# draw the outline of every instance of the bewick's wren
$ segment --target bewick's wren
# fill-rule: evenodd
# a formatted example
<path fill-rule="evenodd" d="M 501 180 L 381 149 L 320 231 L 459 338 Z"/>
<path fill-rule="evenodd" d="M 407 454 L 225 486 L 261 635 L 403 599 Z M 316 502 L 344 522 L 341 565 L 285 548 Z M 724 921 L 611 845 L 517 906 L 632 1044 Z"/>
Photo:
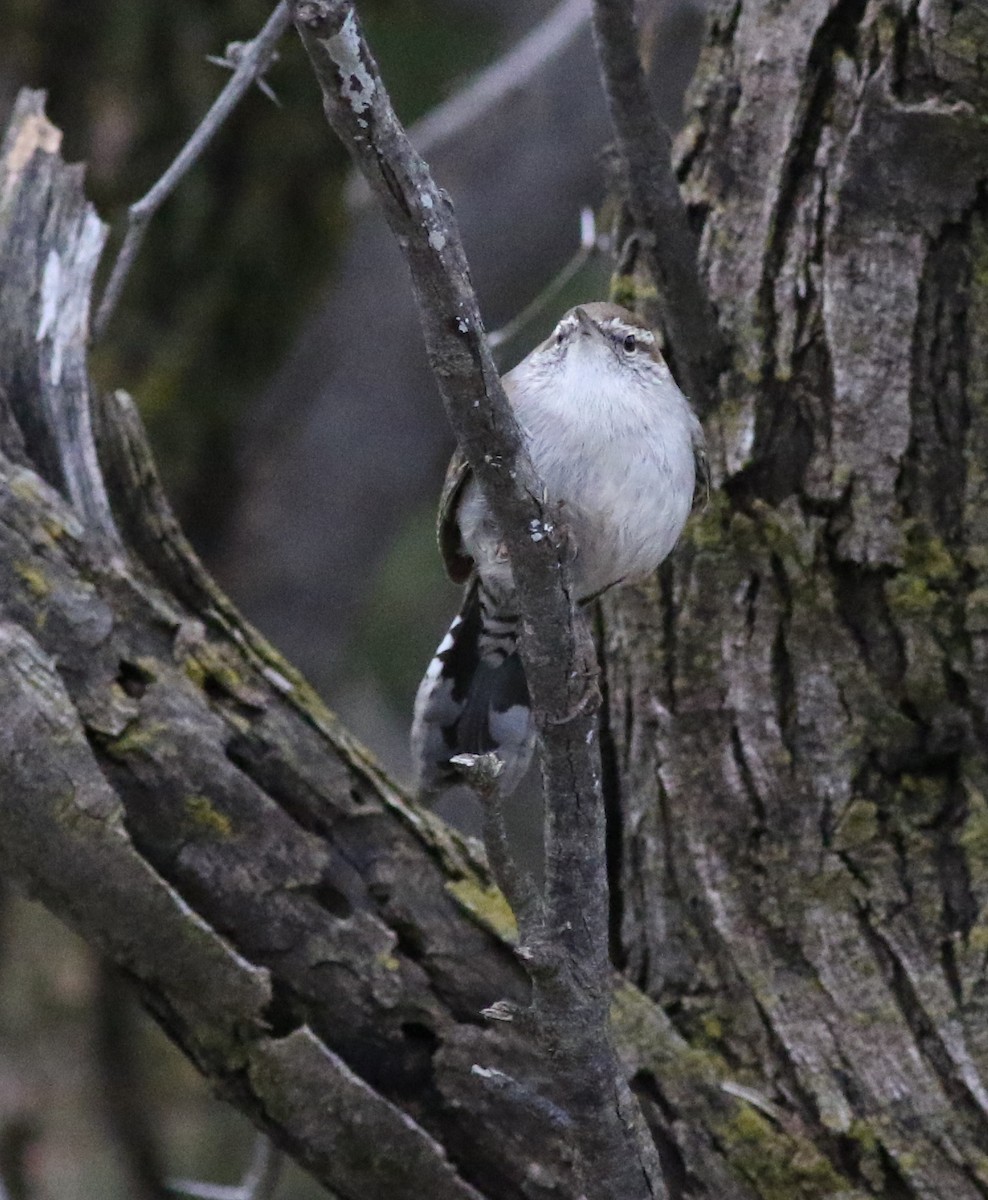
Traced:
<path fill-rule="evenodd" d="M 661 356 L 653 332 L 629 311 L 611 303 L 591 303 L 569 310 L 549 337 L 502 379 L 549 503 L 558 507 L 574 538 L 573 579 L 579 600 L 589 600 L 611 587 L 649 575 L 672 550 L 690 513 L 698 483 L 707 484 L 702 427 Z M 451 461 L 440 504 L 438 530 L 440 547 L 450 578 L 467 585 L 463 604 L 417 691 L 412 739 L 419 795 L 427 800 L 458 781 L 453 755 L 495 751 L 505 764 L 499 783 L 502 794 L 514 787 L 528 766 L 534 744 L 534 727 L 524 672 L 516 646 L 517 619 L 511 568 L 501 534 L 466 460 L 457 452 Z"/>

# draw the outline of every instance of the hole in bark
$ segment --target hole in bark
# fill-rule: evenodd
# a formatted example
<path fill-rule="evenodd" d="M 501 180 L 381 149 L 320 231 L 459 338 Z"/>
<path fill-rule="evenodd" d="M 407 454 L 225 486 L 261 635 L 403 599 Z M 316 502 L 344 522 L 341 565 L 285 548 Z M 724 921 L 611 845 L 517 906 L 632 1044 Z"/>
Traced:
<path fill-rule="evenodd" d="M 390 884 L 382 880 L 370 880 L 367 885 L 368 895 L 378 904 L 383 906 L 389 903 L 392 892 Z"/>
<path fill-rule="evenodd" d="M 213 701 L 219 703 L 223 702 L 228 703 L 233 698 L 229 689 L 223 685 L 215 675 L 211 674 L 207 674 L 204 679 L 202 685 L 203 691 L 208 698 Z"/>
<path fill-rule="evenodd" d="M 428 1026 L 420 1022 L 406 1022 L 401 1025 L 402 1035 L 410 1045 L 423 1048 L 428 1054 L 430 1058 L 435 1052 L 439 1044 L 439 1039 L 435 1031 Z"/>
<path fill-rule="evenodd" d="M 353 912 L 353 906 L 345 894 L 333 884 L 328 882 L 323 882 L 312 889 L 312 894 L 317 903 L 333 916 L 342 920 L 349 918 Z"/>
<path fill-rule="evenodd" d="M 401 954 L 415 962 L 420 962 L 424 956 L 425 950 L 421 930 L 408 923 L 393 923 L 393 928 L 397 938 L 397 948 Z"/>
<path fill-rule="evenodd" d="M 128 660 L 120 660 L 118 669 L 117 682 L 127 696 L 136 699 L 141 698 L 155 678 L 151 672 Z"/>
<path fill-rule="evenodd" d="M 394 1098 L 413 1098 L 418 1103 L 428 1103 L 427 1097 L 431 1095 L 435 1101 L 433 1059 L 441 1041 L 435 1031 L 423 1022 L 414 1020 L 401 1023 L 397 1031 L 401 1039 L 393 1041 L 381 1085 L 386 1094 Z"/>
<path fill-rule="evenodd" d="M 263 1019 L 273 1037 L 278 1038 L 286 1037 L 300 1027 L 301 1024 L 288 998 L 279 990 L 275 990 L 270 1001 L 264 1010 Z"/>

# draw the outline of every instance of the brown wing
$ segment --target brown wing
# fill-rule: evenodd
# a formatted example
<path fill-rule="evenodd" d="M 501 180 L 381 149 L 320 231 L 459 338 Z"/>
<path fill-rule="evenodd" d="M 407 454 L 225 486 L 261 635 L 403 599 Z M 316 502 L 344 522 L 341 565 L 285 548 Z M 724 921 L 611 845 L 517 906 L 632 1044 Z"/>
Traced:
<path fill-rule="evenodd" d="M 437 517 L 437 538 L 441 555 L 448 575 L 455 583 L 464 583 L 468 578 L 473 568 L 473 560 L 463 549 L 457 517 L 458 504 L 464 488 L 472 475 L 472 470 L 461 450 L 457 447 L 450 461 L 441 495 Z"/>

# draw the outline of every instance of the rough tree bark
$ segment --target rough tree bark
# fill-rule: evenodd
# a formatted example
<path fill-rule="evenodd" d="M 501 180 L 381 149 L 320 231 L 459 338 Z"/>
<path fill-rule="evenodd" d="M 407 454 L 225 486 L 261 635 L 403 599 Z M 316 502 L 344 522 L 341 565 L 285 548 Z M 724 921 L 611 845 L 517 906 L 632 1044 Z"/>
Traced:
<path fill-rule="evenodd" d="M 988 702 L 988 496 L 985 467 L 988 444 L 988 12 L 983 5 L 812 0 L 786 6 L 745 0 L 720 6 L 694 86 L 692 123 L 681 146 L 682 179 L 702 236 L 702 264 L 734 357 L 708 427 L 719 491 L 656 586 L 606 603 L 605 634 L 614 775 L 620 791 L 612 864 L 622 905 L 613 929 L 624 968 L 696 1046 L 775 1103 L 725 1134 L 746 1151 L 745 1173 L 764 1195 L 817 1196 L 854 1188 L 862 1195 L 970 1200 L 988 1195 L 988 780 L 985 715 Z M 835 1175 L 799 1163 L 772 1190 L 771 1143 L 780 1127 L 808 1133 Z M 688 1138 L 681 1139 L 681 1194 L 696 1195 Z M 666 1121 L 678 1116 L 660 1088 L 654 1102 Z"/>
<path fill-rule="evenodd" d="M 331 1189 L 342 1197 L 573 1197 L 572 1133 L 521 1021 L 486 1020 L 481 1012 L 500 1000 L 526 1007 L 528 980 L 512 946 L 513 922 L 474 848 L 408 804 L 285 662 L 241 619 L 198 564 L 169 514 L 130 398 L 92 394 L 85 363 L 90 291 L 105 231 L 83 197 L 81 169 L 65 166 L 39 94 L 22 95 L 0 155 L 0 622 L 0 865 L 128 974 L 161 1024 L 224 1094 Z M 614 1001 L 615 1043 L 629 1079 L 669 1070 L 678 1111 L 696 1112 L 698 1153 L 711 1176 L 729 1171 L 706 1129 L 739 1104 L 713 1080 L 700 1092 L 677 1066 L 690 1052 L 657 1007 L 619 980 Z"/>
<path fill-rule="evenodd" d="M 963 1199 L 988 1195 L 986 980 L 988 859 L 984 706 L 988 686 L 984 458 L 988 445 L 988 154 L 983 12 L 936 1 L 905 11 L 849 0 L 780 6 L 746 0 L 715 17 L 681 167 L 701 236 L 701 259 L 733 359 L 709 425 L 721 490 L 661 582 L 607 603 L 603 626 L 612 748 L 614 941 L 628 976 L 614 998 L 615 1042 L 656 1135 L 670 1196 L 730 1200 L 877 1196 Z M 0 863 L 128 972 L 165 1028 L 223 1092 L 340 1196 L 573 1197 L 565 1117 L 550 1103 L 530 1046 L 512 1022 L 486 1023 L 479 1012 L 497 999 L 526 1000 L 507 915 L 473 849 L 412 808 L 203 574 L 170 520 L 128 398 L 89 396 L 84 351 L 89 290 L 103 235 L 36 97 L 23 98 L 3 148 L 0 195 Z"/>

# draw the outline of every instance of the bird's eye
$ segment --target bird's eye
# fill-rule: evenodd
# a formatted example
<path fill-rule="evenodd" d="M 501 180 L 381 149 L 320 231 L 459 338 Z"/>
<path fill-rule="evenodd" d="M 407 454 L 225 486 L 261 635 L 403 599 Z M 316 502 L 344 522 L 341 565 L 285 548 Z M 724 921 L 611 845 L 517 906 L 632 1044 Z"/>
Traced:
<path fill-rule="evenodd" d="M 634 334 L 628 334 L 623 341 L 623 347 L 627 353 L 634 353 L 637 347 L 637 340 Z"/>
<path fill-rule="evenodd" d="M 557 345 L 561 345 L 565 339 L 565 334 L 562 330 L 558 330 L 555 337 L 555 341 Z"/>

